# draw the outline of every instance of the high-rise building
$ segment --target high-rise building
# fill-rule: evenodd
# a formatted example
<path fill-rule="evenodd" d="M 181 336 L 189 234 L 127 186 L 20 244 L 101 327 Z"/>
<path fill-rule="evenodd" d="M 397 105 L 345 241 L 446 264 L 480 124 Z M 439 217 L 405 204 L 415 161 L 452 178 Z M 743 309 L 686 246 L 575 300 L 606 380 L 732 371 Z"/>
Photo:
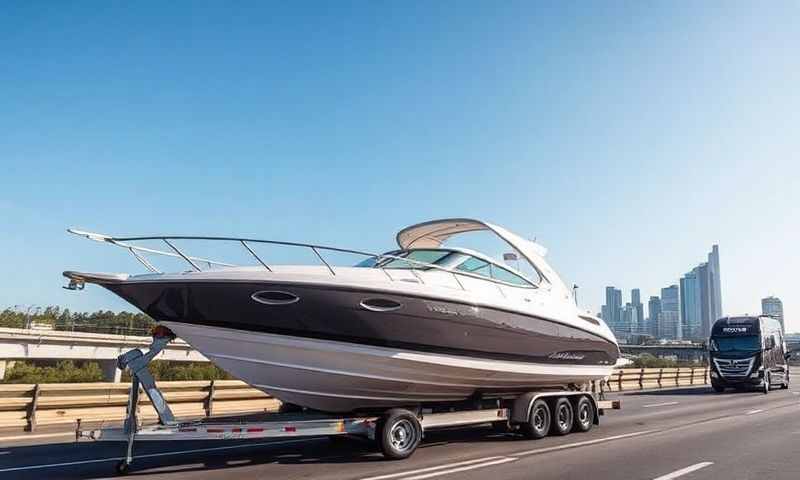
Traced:
<path fill-rule="evenodd" d="M 778 319 L 785 332 L 783 308 L 782 302 L 778 297 L 771 296 L 761 300 L 762 308 L 762 315 L 768 315 L 774 317 Z"/>
<path fill-rule="evenodd" d="M 651 296 L 648 302 L 648 334 L 657 337 L 660 335 L 659 326 L 659 316 L 661 312 L 661 299 L 657 296 Z"/>
<path fill-rule="evenodd" d="M 645 329 L 644 306 L 641 301 L 641 293 L 639 289 L 633 289 L 631 292 L 631 304 L 635 310 L 636 314 L 635 324 L 635 328 L 634 333 L 639 334 L 648 334 Z"/>
<path fill-rule="evenodd" d="M 696 268 L 680 279 L 680 285 L 681 317 L 683 338 L 699 341 L 703 340 L 707 337 L 704 332 L 702 323 L 701 300 L 701 289 L 699 275 L 699 268 Z"/>
<path fill-rule="evenodd" d="M 622 291 L 612 286 L 608 286 L 606 289 L 606 303 L 602 306 L 601 311 L 603 319 L 617 336 L 617 330 L 621 327 L 622 319 Z"/>
<path fill-rule="evenodd" d="M 680 316 L 680 293 L 678 285 L 673 285 L 661 289 L 661 313 L 659 317 L 659 337 L 668 339 L 679 340 L 683 338 L 681 321 Z"/>
<path fill-rule="evenodd" d="M 716 320 L 722 317 L 720 267 L 719 254 L 719 249 L 718 245 L 714 245 L 711 252 L 708 255 L 708 261 L 701 264 L 692 271 L 698 285 L 694 292 L 699 301 L 700 327 L 698 338 L 707 338 L 710 334 L 711 328 Z"/>
<path fill-rule="evenodd" d="M 711 311 L 710 312 L 710 326 L 717 320 L 723 316 L 721 297 L 721 282 L 720 269 L 719 246 L 713 244 L 712 250 L 708 255 L 709 274 Z M 710 336 L 710 328 L 706 334 Z"/>

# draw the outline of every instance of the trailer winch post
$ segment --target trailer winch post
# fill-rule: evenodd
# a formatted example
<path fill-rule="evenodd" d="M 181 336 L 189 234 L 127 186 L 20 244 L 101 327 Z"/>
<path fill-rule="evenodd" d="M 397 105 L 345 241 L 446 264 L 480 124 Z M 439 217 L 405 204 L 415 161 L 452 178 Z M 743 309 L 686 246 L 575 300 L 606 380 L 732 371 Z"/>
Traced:
<path fill-rule="evenodd" d="M 171 425 L 177 423 L 173 414 L 164 396 L 156 386 L 154 378 L 148 368 L 149 363 L 176 337 L 166 329 L 157 329 L 146 354 L 139 349 L 135 349 L 120 355 L 117 359 L 117 365 L 122 370 L 129 369 L 131 377 L 131 387 L 128 400 L 126 418 L 124 424 L 124 432 L 127 436 L 127 446 L 125 458 L 117 466 L 118 473 L 125 473 L 133 460 L 133 447 L 138 428 L 137 408 L 139 401 L 139 390 L 141 386 L 150 400 L 153 407 L 156 411 L 161 425 Z"/>

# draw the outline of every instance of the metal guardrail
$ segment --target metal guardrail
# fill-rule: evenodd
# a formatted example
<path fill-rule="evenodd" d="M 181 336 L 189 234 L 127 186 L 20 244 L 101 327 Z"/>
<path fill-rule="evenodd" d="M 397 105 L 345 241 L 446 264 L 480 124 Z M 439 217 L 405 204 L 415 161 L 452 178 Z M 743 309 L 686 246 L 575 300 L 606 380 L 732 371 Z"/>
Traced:
<path fill-rule="evenodd" d="M 105 422 L 119 422 L 125 418 L 130 384 L 110 383 L 67 384 L 0 384 L 0 427 L 17 427 L 34 432 L 38 426 L 47 425 Z M 277 410 L 281 402 L 238 380 L 217 380 L 213 381 L 183 381 L 157 382 L 178 418 L 197 418 L 213 416 L 270 412 Z M 592 390 L 599 393 L 659 388 L 673 388 L 679 386 L 704 385 L 709 383 L 708 367 L 684 367 L 678 368 L 623 369 L 615 371 L 608 379 L 593 383 Z M 141 399 L 139 417 L 146 421 L 157 420 L 157 414 L 146 398 Z"/>
<path fill-rule="evenodd" d="M 704 385 L 709 384 L 709 367 L 689 367 L 621 369 L 617 370 L 605 380 L 594 382 L 592 386 L 593 390 L 601 393 L 664 388 L 672 388 L 681 386 Z"/>
<path fill-rule="evenodd" d="M 33 432 L 40 426 L 61 424 L 117 422 L 125 419 L 130 383 L 66 383 L 62 384 L 0 384 L 0 427 L 16 427 Z M 278 409 L 280 402 L 239 380 L 215 380 L 211 381 L 180 381 L 158 382 L 158 386 L 172 406 L 176 416 L 183 418 L 197 418 L 220 415 L 272 412 Z M 139 417 L 146 421 L 157 420 L 157 414 L 144 395 L 139 404 Z"/>

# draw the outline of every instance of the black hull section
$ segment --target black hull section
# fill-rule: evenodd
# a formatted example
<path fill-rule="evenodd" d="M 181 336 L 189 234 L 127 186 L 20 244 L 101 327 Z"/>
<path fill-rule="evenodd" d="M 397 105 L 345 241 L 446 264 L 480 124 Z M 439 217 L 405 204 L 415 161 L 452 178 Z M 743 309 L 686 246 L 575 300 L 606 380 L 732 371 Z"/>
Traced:
<path fill-rule="evenodd" d="M 595 334 L 549 320 L 502 310 L 428 298 L 361 289 L 295 284 L 231 282 L 128 282 L 103 285 L 158 321 L 168 321 L 336 341 L 367 345 L 490 359 L 565 365 L 614 365 L 620 351 L 615 344 Z M 288 292 L 299 298 L 296 302 L 282 305 L 267 305 L 253 300 L 252 295 L 262 291 Z M 396 308 L 390 311 L 372 311 L 361 305 L 364 300 L 374 300 L 377 307 Z"/>

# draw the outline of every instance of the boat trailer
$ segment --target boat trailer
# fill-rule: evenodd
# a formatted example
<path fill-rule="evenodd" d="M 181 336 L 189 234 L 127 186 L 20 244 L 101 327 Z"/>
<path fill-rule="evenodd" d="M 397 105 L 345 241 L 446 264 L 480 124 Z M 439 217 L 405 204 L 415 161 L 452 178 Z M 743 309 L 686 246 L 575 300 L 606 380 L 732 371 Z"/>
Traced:
<path fill-rule="evenodd" d="M 491 424 L 497 432 L 519 432 L 528 438 L 540 438 L 548 434 L 551 421 L 549 405 L 555 406 L 557 415 L 559 406 L 566 402 L 572 404 L 580 415 L 582 405 L 589 403 L 585 410 L 590 417 L 580 424 L 575 417 L 558 434 L 562 435 L 572 431 L 588 431 L 608 409 L 620 409 L 620 402 L 600 399 L 595 392 L 562 390 L 530 392 L 515 398 L 512 405 L 499 399 L 472 402 L 471 408 L 451 408 L 447 411 L 393 408 L 380 415 L 342 417 L 319 413 L 268 413 L 269 420 L 260 421 L 205 418 L 191 421 L 177 421 L 164 395 L 157 387 L 148 365 L 176 336 L 166 327 L 158 326 L 153 330 L 153 340 L 146 353 L 137 348 L 118 356 L 118 368 L 129 370 L 132 382 L 127 404 L 127 411 L 123 426 L 76 432 L 76 438 L 87 438 L 99 441 L 126 442 L 125 456 L 116 464 L 117 474 L 126 474 L 134 460 L 134 445 L 136 441 L 242 440 L 295 437 L 332 437 L 346 435 L 364 437 L 374 441 L 384 456 L 390 459 L 405 459 L 414 452 L 422 439 L 426 430 L 441 428 L 485 424 Z M 145 392 L 158 416 L 158 425 L 141 426 L 137 414 L 141 388 Z"/>

